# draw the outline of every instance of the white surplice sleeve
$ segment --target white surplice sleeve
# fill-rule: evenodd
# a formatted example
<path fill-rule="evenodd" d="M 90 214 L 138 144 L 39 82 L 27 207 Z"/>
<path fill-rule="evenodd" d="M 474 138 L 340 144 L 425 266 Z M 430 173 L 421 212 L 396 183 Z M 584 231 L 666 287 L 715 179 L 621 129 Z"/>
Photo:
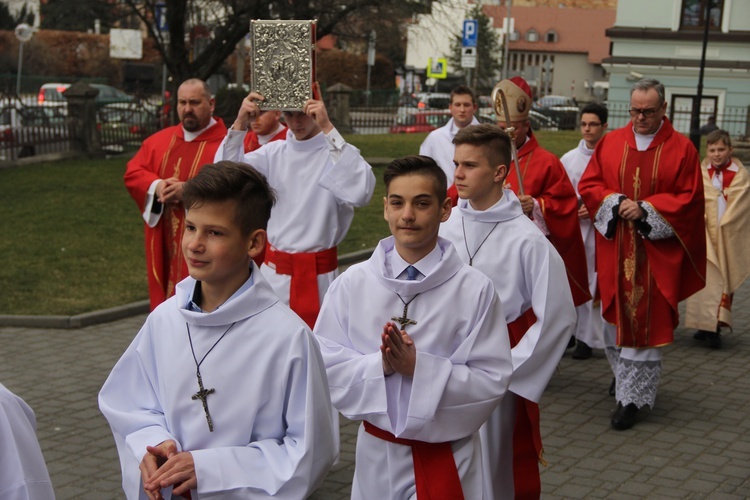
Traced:
<path fill-rule="evenodd" d="M 244 138 L 247 132 L 248 131 L 240 131 L 229 128 L 226 136 L 215 153 L 214 162 L 225 160 L 230 161 L 241 161 L 244 153 Z"/>
<path fill-rule="evenodd" d="M 524 274 L 523 285 L 531 298 L 531 306 L 536 317 L 536 321 L 526 332 L 519 343 L 511 351 L 514 371 L 509 390 L 514 393 L 534 402 L 538 402 L 557 365 L 574 330 L 576 322 L 576 314 L 564 264 L 561 257 L 548 241 L 540 237 L 523 251 L 521 269 L 530 271 Z"/>
<path fill-rule="evenodd" d="M 339 138 L 339 143 L 335 149 L 337 151 L 331 151 L 331 158 L 327 163 L 318 182 L 319 186 L 331 192 L 340 204 L 344 204 L 359 207 L 367 205 L 370 201 L 374 192 L 376 180 L 371 167 L 361 155 L 359 149 L 348 143 L 340 144 L 343 139 L 335 129 L 330 135 L 336 134 Z M 327 137 L 328 144 L 331 145 L 331 139 Z"/>
<path fill-rule="evenodd" d="M 448 314 L 469 314 L 471 318 L 470 330 L 448 358 L 420 352 L 417 344 L 417 360 L 406 419 L 398 424 L 395 434 L 399 437 L 430 442 L 453 441 L 470 435 L 479 430 L 504 395 L 510 381 L 512 372 L 509 339 L 502 307 L 493 286 L 488 283 L 477 299 L 474 295 L 472 303 L 456 303 L 456 297 L 449 298 L 456 308 L 445 305 Z"/>

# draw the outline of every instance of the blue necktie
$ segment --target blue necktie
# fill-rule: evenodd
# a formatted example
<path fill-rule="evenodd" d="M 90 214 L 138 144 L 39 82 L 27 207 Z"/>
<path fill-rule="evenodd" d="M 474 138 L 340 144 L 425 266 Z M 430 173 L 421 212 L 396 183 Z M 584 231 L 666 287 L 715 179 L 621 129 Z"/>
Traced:
<path fill-rule="evenodd" d="M 416 280 L 416 279 L 419 274 L 419 272 L 414 266 L 410 265 L 406 268 L 407 276 L 407 280 Z"/>

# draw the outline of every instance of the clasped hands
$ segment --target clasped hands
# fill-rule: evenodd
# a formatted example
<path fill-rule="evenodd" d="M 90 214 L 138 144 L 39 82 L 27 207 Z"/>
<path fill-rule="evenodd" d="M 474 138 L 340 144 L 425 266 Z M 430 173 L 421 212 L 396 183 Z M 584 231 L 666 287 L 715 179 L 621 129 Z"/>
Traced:
<path fill-rule="evenodd" d="M 147 445 L 147 452 L 144 456 L 139 467 L 141 474 L 144 491 L 150 500 L 162 500 L 161 489 L 173 486 L 172 494 L 186 496 L 190 490 L 197 488 L 197 479 L 192 454 L 188 452 L 179 452 L 175 440 L 167 440 L 154 447 Z"/>
<path fill-rule="evenodd" d="M 637 202 L 630 199 L 625 199 L 620 203 L 618 211 L 618 215 L 623 219 L 633 221 L 639 220 L 645 217 L 645 213 L 643 209 L 639 206 Z"/>
<path fill-rule="evenodd" d="M 381 347 L 382 361 L 384 374 L 387 376 L 397 372 L 402 375 L 412 377 L 415 369 L 417 352 L 413 341 L 409 335 L 403 330 L 399 330 L 396 324 L 392 322 L 387 322 L 384 327 L 381 336 Z"/>
<path fill-rule="evenodd" d="M 169 204 L 167 203 L 177 204 L 181 202 L 184 184 L 186 184 L 175 177 L 164 179 L 157 184 L 155 191 L 157 201 L 163 204 Z"/>

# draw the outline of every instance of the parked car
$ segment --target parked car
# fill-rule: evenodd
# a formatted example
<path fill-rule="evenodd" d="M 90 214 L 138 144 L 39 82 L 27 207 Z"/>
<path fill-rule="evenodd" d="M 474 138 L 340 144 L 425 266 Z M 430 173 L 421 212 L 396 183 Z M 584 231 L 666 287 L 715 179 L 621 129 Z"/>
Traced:
<path fill-rule="evenodd" d="M 63 94 L 71 85 L 67 83 L 48 83 L 42 85 L 38 94 L 37 101 L 40 106 L 64 106 L 68 104 Z M 94 83 L 89 85 L 99 90 L 94 102 L 98 105 L 121 103 L 131 103 L 135 101 L 134 97 L 125 93 L 120 90 L 108 85 Z"/>
<path fill-rule="evenodd" d="M 401 114 L 397 113 L 394 119 L 394 123 L 390 128 L 390 133 L 420 133 L 429 132 L 446 124 L 451 118 L 450 112 L 443 110 L 427 110 L 423 111 L 419 110 L 412 113 Z"/>
<path fill-rule="evenodd" d="M 532 109 L 545 116 L 552 118 L 560 129 L 567 130 L 573 130 L 577 127 L 579 109 L 575 101 L 571 98 L 565 96 L 553 95 L 547 95 L 535 101 L 532 105 Z"/>

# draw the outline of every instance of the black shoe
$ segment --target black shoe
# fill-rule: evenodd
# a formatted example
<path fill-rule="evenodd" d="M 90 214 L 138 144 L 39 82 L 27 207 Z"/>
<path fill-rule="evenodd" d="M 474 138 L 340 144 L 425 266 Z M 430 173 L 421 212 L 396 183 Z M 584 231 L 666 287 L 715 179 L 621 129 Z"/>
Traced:
<path fill-rule="evenodd" d="M 720 333 L 716 332 L 707 332 L 705 339 L 705 341 L 708 347 L 714 349 L 719 349 L 722 345 L 722 341 Z"/>
<path fill-rule="evenodd" d="M 574 336 L 572 336 L 569 341 L 567 345 L 566 349 L 569 349 L 575 347 L 576 343 L 576 340 Z"/>
<path fill-rule="evenodd" d="M 704 341 L 706 340 L 707 336 L 712 334 L 716 332 L 712 332 L 704 330 L 698 330 L 694 333 L 693 337 L 695 340 Z"/>
<path fill-rule="evenodd" d="M 578 340 L 574 351 L 572 355 L 572 359 L 582 360 L 590 358 L 592 355 L 592 348 L 588 346 L 584 341 Z"/>
<path fill-rule="evenodd" d="M 632 428 L 635 423 L 635 418 L 639 408 L 633 403 L 624 406 L 619 401 L 616 411 L 611 420 L 611 424 L 614 429 L 621 430 L 626 430 Z"/>
<path fill-rule="evenodd" d="M 616 390 L 616 379 L 614 376 L 613 378 L 609 388 L 608 392 L 610 396 L 615 396 Z"/>

